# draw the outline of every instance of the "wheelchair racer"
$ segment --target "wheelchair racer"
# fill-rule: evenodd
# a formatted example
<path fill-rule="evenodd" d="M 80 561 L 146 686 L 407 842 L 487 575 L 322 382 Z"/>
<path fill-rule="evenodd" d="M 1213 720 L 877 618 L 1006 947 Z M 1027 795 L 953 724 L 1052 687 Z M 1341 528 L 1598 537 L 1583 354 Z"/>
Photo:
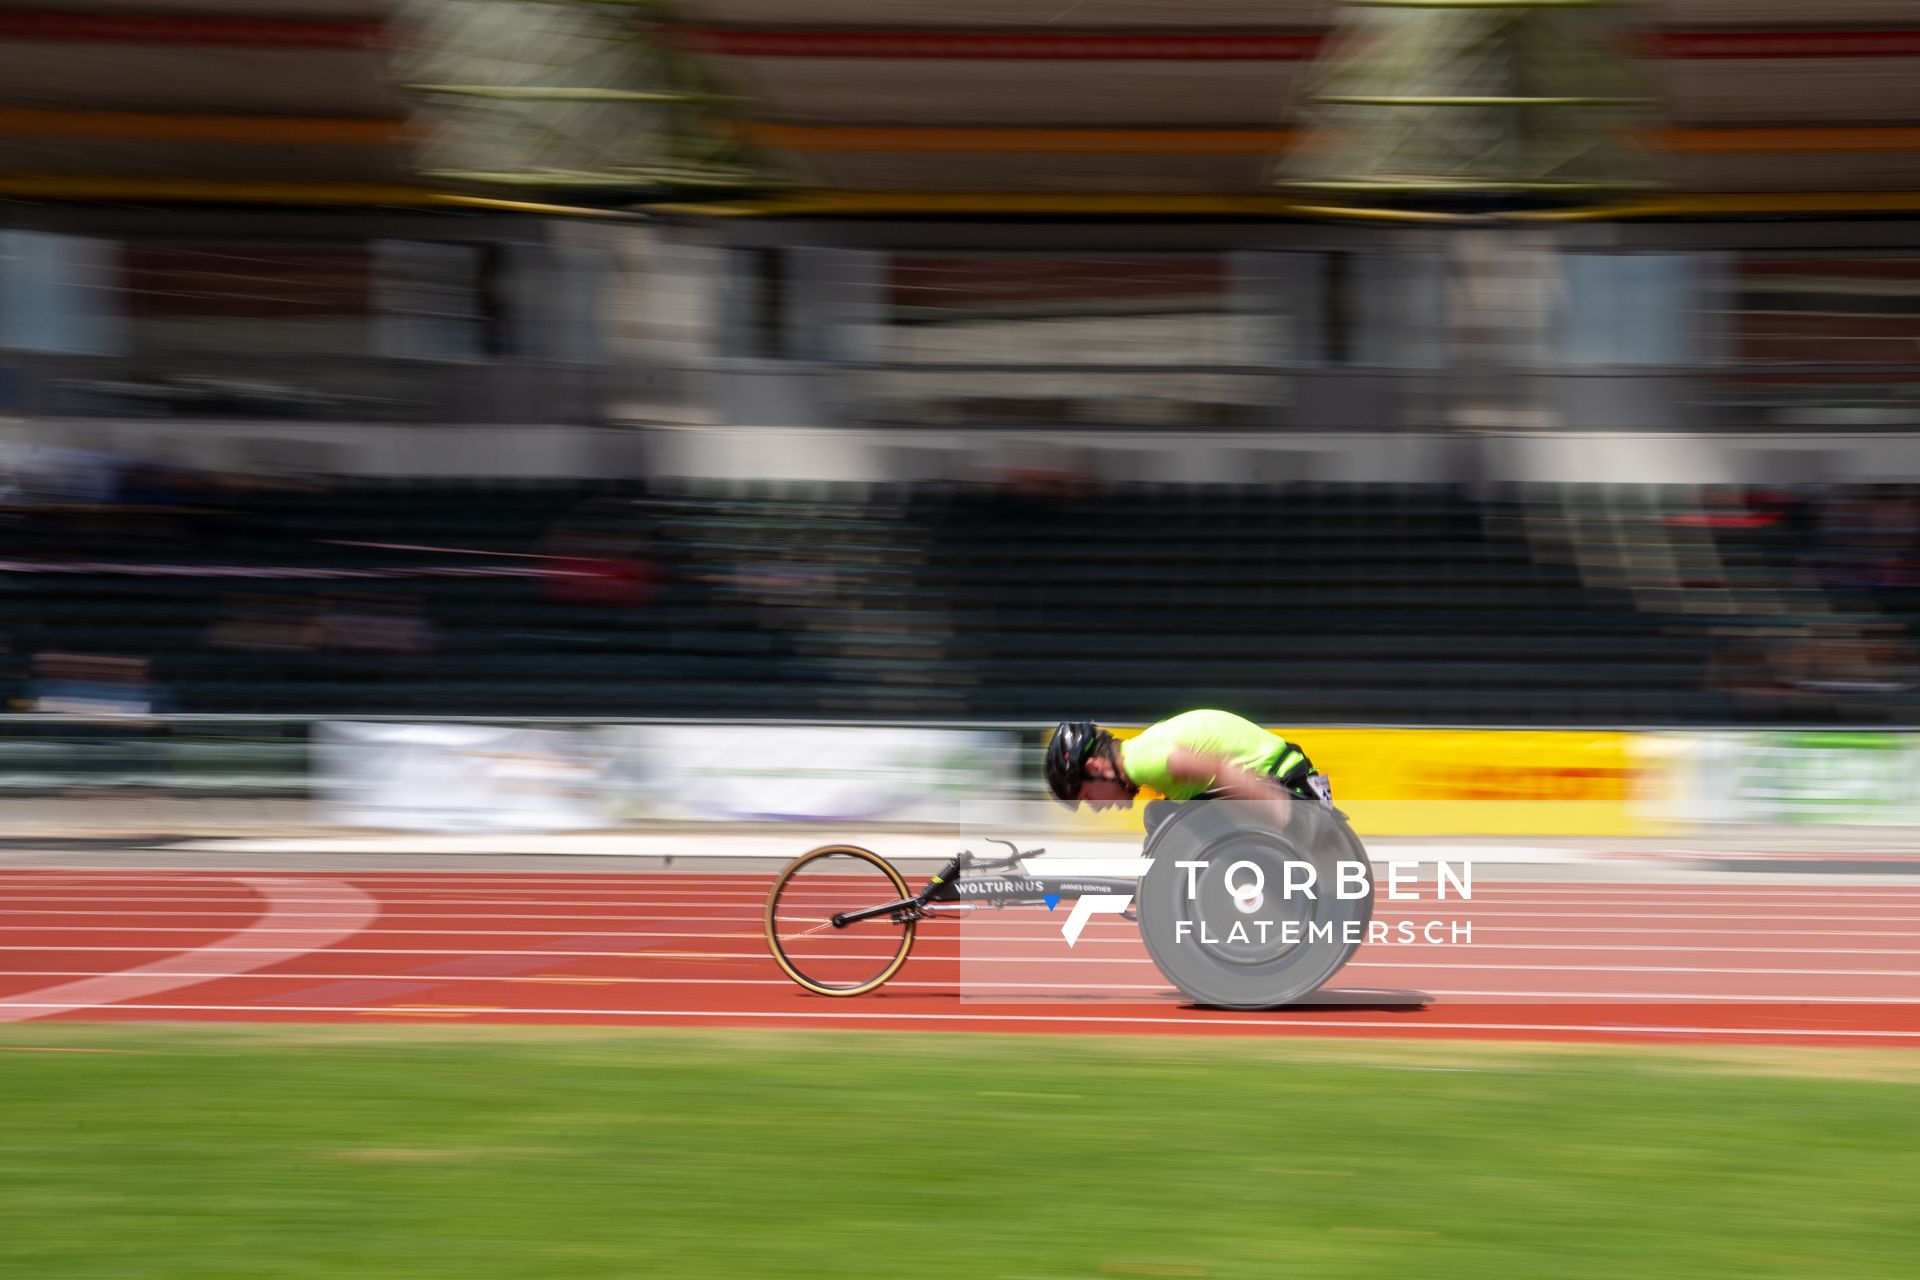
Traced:
<path fill-rule="evenodd" d="M 1144 815 L 1149 832 L 1177 805 L 1207 794 L 1263 802 L 1278 825 L 1286 825 L 1294 796 L 1332 807 L 1330 785 L 1299 746 L 1240 716 L 1221 710 L 1193 710 L 1160 722 L 1123 742 L 1089 721 L 1062 722 L 1055 730 L 1045 755 L 1045 777 L 1052 795 L 1071 810 L 1084 801 L 1091 809 L 1130 808 L 1142 786 L 1161 793 L 1171 805 L 1149 805 Z"/>

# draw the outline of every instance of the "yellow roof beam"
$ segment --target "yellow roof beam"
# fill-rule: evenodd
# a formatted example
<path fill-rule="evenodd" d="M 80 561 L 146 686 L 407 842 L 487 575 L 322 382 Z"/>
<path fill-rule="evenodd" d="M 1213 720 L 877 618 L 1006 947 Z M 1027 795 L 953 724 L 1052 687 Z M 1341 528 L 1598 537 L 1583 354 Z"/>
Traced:
<path fill-rule="evenodd" d="M 1125 193 L 843 191 L 813 190 L 739 201 L 658 203 L 643 206 L 652 213 L 720 217 L 829 216 L 1062 216 L 1249 217 L 1349 216 L 1397 221 L 1443 222 L 1461 220 L 1454 216 L 1395 211 L 1340 210 L 1266 195 Z"/>
<path fill-rule="evenodd" d="M 733 126 L 743 140 L 762 147 L 800 152 L 931 154 L 1275 155 L 1306 142 L 1305 131 L 1287 128 L 1140 129 L 991 127 L 981 128 L 808 125 L 742 121 Z M 1667 128 L 1642 131 L 1637 135 L 1649 145 L 1679 154 L 1920 151 L 1920 128 L 1863 126 L 1806 128 Z"/>
<path fill-rule="evenodd" d="M 1420 223 L 1486 223 L 1496 221 L 1548 221 L 1769 215 L 1872 214 L 1920 213 L 1920 192 L 1737 193 L 1674 196 L 1486 216 L 1389 209 L 1348 208 L 1270 196 L 1217 194 L 851 191 L 806 190 L 762 198 L 727 201 L 654 203 L 643 207 L 653 214 L 715 217 L 892 216 L 1043 216 L 1264 217 L 1327 218 Z"/>

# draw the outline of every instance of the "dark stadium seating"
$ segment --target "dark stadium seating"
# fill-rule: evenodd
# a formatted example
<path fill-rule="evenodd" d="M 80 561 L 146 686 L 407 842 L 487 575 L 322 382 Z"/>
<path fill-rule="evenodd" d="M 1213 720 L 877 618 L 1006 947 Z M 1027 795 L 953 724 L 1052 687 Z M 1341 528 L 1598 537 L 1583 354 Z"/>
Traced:
<path fill-rule="evenodd" d="M 146 657 L 163 708 L 207 713 L 1052 719 L 1069 713 L 1126 721 L 1212 704 L 1283 722 L 1664 724 L 1755 718 L 1846 718 L 1803 699 L 1756 703 L 1712 675 L 1732 630 L 1782 625 L 1804 584 L 1780 566 L 1793 558 L 1792 530 L 1703 534 L 1718 552 L 1715 612 L 1700 613 L 1673 592 L 1642 591 L 1528 532 L 1545 511 L 1569 528 L 1617 515 L 1620 493 L 1519 490 L 1486 497 L 1434 485 L 1140 486 L 1045 494 L 959 486 L 616 486 L 375 481 L 306 492 L 229 495 L 168 519 L 149 540 L 101 537 L 115 564 L 83 571 L 10 573 L 9 698 L 22 710 L 34 707 L 36 653 Z M 84 515 L 28 511 L 15 520 L 18 564 L 101 560 Z M 576 580 L 547 576 L 620 556 L 645 560 L 653 571 Z M 368 616 L 403 635 L 390 653 L 340 638 Z M 1666 526 L 1637 507 L 1632 537 L 1659 541 Z M 1903 719 L 1912 703 L 1894 691 L 1868 719 Z M 1676 489 L 1651 509 L 1684 511 L 1689 495 Z"/>

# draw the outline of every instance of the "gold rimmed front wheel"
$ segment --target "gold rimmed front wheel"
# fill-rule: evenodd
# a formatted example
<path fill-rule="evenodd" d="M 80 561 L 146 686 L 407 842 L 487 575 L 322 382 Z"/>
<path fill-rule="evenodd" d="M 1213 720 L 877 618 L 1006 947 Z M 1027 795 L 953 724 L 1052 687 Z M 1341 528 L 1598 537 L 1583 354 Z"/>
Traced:
<path fill-rule="evenodd" d="M 765 932 L 772 955 L 786 975 L 806 990 L 832 997 L 856 996 L 875 990 L 891 978 L 906 961 L 915 937 L 914 920 L 896 921 L 891 913 L 836 928 L 832 922 L 835 914 L 861 911 L 910 897 L 910 890 L 896 869 L 879 855 L 855 845 L 827 845 L 804 854 L 779 873 L 770 891 L 765 912 Z"/>

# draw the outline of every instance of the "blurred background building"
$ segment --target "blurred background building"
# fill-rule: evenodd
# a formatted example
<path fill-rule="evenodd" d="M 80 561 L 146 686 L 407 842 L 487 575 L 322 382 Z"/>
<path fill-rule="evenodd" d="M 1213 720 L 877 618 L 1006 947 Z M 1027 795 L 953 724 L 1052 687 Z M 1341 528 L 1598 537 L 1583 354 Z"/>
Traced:
<path fill-rule="evenodd" d="M 1287 723 L 1900 724 L 1915 720 L 1920 561 L 1920 12 L 1897 0 L 1661 0 L 1657 4 L 1272 0 L 681 0 L 56 0 L 0 13 L 0 475 L 6 490 L 0 676 L 17 713 L 686 716 L 1049 721 L 1069 712 L 1130 719 L 1216 703 Z"/>

